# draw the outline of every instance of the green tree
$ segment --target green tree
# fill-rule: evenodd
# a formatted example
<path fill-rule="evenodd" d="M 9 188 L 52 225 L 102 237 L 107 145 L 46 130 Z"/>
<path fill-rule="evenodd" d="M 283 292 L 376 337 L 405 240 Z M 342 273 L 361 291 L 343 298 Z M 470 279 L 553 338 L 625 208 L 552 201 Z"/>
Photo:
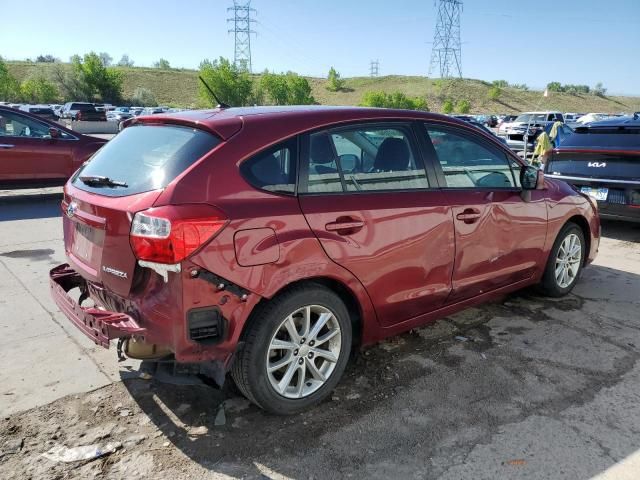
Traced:
<path fill-rule="evenodd" d="M 56 85 L 47 79 L 42 74 L 34 77 L 24 80 L 20 86 L 21 95 L 23 100 L 30 103 L 52 103 L 59 99 L 60 93 Z"/>
<path fill-rule="evenodd" d="M 100 56 L 93 52 L 84 55 L 81 61 L 78 55 L 73 57 L 72 69 L 75 76 L 72 80 L 73 85 L 81 92 L 84 100 L 93 100 L 97 96 L 104 102 L 118 103 L 121 99 L 122 94 L 123 76 L 121 72 L 111 67 L 105 67 Z"/>
<path fill-rule="evenodd" d="M 560 82 L 555 82 L 555 81 L 547 84 L 547 89 L 548 91 L 557 92 L 563 92 L 564 88 Z"/>
<path fill-rule="evenodd" d="M 443 104 L 443 113 L 447 114 L 451 114 L 454 110 L 454 106 L 453 102 L 449 99 L 447 99 Z"/>
<path fill-rule="evenodd" d="M 20 93 L 19 83 L 9 71 L 1 56 L 0 57 L 0 100 L 12 102 L 15 101 L 20 101 L 21 91 Z"/>
<path fill-rule="evenodd" d="M 525 84 L 516 84 L 512 85 L 513 88 L 525 91 L 528 91 L 529 89 L 529 87 Z"/>
<path fill-rule="evenodd" d="M 499 88 L 505 88 L 509 87 L 509 83 L 505 80 L 497 80 L 493 81 L 492 85 Z"/>
<path fill-rule="evenodd" d="M 592 91 L 594 95 L 601 97 L 605 97 L 607 90 L 600 81 L 594 87 Z"/>
<path fill-rule="evenodd" d="M 144 106 L 153 107 L 159 105 L 156 98 L 152 91 L 147 88 L 143 87 L 137 87 L 134 92 L 131 101 L 132 104 L 138 106 Z"/>
<path fill-rule="evenodd" d="M 307 79 L 289 71 L 286 75 L 289 92 L 288 100 L 290 105 L 308 105 L 317 103 L 312 95 L 312 89 Z"/>
<path fill-rule="evenodd" d="M 167 70 L 171 69 L 170 62 L 164 58 L 160 58 L 157 62 L 154 63 L 154 67 L 160 69 Z"/>
<path fill-rule="evenodd" d="M 469 101 L 462 99 L 464 100 L 459 100 L 456 105 L 456 110 L 461 114 L 467 114 L 469 113 L 471 109 L 471 105 Z"/>
<path fill-rule="evenodd" d="M 500 87 L 496 85 L 493 85 L 489 90 L 487 95 L 488 95 L 489 100 L 494 101 L 498 100 L 500 98 L 502 91 Z"/>
<path fill-rule="evenodd" d="M 419 97 L 409 98 L 404 93 L 396 91 L 389 94 L 381 91 L 367 91 L 363 96 L 361 104 L 363 106 L 382 108 L 409 109 L 410 110 L 424 110 L 428 111 L 428 107 L 425 99 Z"/>
<path fill-rule="evenodd" d="M 285 74 L 276 74 L 265 71 L 260 78 L 259 84 L 254 87 L 257 89 L 262 89 L 269 98 L 270 102 L 276 105 L 304 105 L 316 103 L 311 93 L 311 87 L 306 79 L 293 72 L 288 72 Z"/>
<path fill-rule="evenodd" d="M 60 60 L 56 58 L 52 55 L 48 54 L 46 55 L 40 55 L 36 58 L 36 62 L 39 63 L 54 63 Z"/>
<path fill-rule="evenodd" d="M 327 79 L 326 89 L 330 91 L 335 92 L 339 91 L 343 89 L 345 85 L 345 80 L 341 78 L 339 72 L 336 71 L 334 67 L 331 67 L 329 71 Z"/>
<path fill-rule="evenodd" d="M 100 51 L 99 56 L 102 62 L 105 67 L 111 66 L 113 59 L 113 57 L 106 52 L 101 52 Z"/>
<path fill-rule="evenodd" d="M 123 67 L 133 67 L 134 65 L 134 61 L 130 59 L 128 55 L 124 54 L 118 62 L 117 65 Z"/>
<path fill-rule="evenodd" d="M 251 104 L 253 82 L 248 72 L 241 69 L 227 59 L 221 57 L 217 60 L 204 60 L 200 65 L 199 74 L 206 82 L 221 101 L 233 106 L 245 106 Z M 206 105 L 217 105 L 216 101 L 207 89 L 201 84 L 199 87 L 199 96 L 202 103 Z"/>

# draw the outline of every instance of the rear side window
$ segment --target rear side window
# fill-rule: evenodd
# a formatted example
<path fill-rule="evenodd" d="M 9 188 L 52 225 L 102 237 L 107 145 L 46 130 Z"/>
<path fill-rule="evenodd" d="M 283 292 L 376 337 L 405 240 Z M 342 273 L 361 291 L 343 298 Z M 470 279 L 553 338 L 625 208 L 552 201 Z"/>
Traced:
<path fill-rule="evenodd" d="M 356 127 L 317 132 L 309 136 L 309 151 L 306 161 L 307 183 L 307 193 L 332 193 L 341 192 L 410 190 L 429 188 L 425 170 L 420 159 L 416 159 L 410 139 L 409 129 L 402 126 L 379 127 L 363 125 Z"/>
<path fill-rule="evenodd" d="M 220 140 L 211 134 L 198 129 L 180 126 L 162 125 L 140 125 L 126 128 L 97 152 L 73 177 L 73 185 L 81 189 L 108 196 L 125 196 L 164 188 L 181 173 L 219 144 Z M 86 184 L 79 177 L 106 177 L 111 181 L 123 183 L 127 186 L 110 186 L 106 184 Z"/>
<path fill-rule="evenodd" d="M 296 175 L 296 159 L 295 155 L 296 147 L 296 141 L 292 140 L 285 143 L 269 149 L 242 163 L 240 167 L 240 171 L 243 177 L 254 187 L 272 192 L 291 194 L 295 193 Z"/>

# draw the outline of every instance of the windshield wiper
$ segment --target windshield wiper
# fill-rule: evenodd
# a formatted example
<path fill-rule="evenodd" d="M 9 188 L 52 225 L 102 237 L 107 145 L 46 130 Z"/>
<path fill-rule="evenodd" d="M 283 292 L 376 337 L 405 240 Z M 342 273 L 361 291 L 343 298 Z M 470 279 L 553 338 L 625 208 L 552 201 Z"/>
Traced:
<path fill-rule="evenodd" d="M 109 177 L 103 176 L 93 175 L 95 176 L 80 176 L 79 179 L 85 184 L 89 186 L 100 187 L 100 186 L 111 187 L 129 187 L 125 182 L 110 179 Z"/>

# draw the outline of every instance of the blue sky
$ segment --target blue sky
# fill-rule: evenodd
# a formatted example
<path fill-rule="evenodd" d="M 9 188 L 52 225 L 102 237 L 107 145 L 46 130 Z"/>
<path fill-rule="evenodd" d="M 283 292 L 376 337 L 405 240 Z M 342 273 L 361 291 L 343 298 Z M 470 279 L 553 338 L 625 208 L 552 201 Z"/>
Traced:
<path fill-rule="evenodd" d="M 640 0 L 466 0 L 462 17 L 463 76 L 487 80 L 504 79 L 538 88 L 551 81 L 593 85 L 600 81 L 613 93 L 640 94 Z M 125 52 L 139 65 L 150 65 L 160 57 L 168 58 L 172 66 L 195 68 L 203 58 L 233 57 L 233 35 L 227 33 L 227 8 L 233 0 L 142 0 L 124 1 L 66 0 L 62 2 L 0 0 L 0 55 L 9 59 L 22 59 L 48 53 L 66 60 L 74 53 L 107 51 L 117 60 Z M 252 48 L 254 72 L 268 69 L 278 71 L 292 70 L 305 75 L 324 76 L 332 64 L 344 76 L 368 75 L 370 59 L 380 59 L 380 74 L 427 75 L 436 17 L 433 0 L 253 0 L 252 5 L 258 10 Z"/>

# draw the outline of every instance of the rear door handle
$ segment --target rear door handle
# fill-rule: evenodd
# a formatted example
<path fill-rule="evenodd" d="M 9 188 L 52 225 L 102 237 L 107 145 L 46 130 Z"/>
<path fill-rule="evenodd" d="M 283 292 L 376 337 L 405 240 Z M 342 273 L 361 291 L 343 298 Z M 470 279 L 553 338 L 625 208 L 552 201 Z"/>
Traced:
<path fill-rule="evenodd" d="M 0 148 L 5 149 L 10 149 L 15 147 L 15 145 L 11 144 L 0 144 Z"/>
<path fill-rule="evenodd" d="M 475 209 L 467 208 L 463 212 L 456 215 L 457 219 L 464 222 L 466 224 L 470 224 L 474 223 L 481 217 L 481 213 Z"/>
<path fill-rule="evenodd" d="M 333 222 L 328 223 L 324 226 L 327 231 L 336 232 L 340 235 L 349 235 L 355 233 L 364 227 L 364 223 L 362 220 L 350 217 L 342 217 Z"/>

